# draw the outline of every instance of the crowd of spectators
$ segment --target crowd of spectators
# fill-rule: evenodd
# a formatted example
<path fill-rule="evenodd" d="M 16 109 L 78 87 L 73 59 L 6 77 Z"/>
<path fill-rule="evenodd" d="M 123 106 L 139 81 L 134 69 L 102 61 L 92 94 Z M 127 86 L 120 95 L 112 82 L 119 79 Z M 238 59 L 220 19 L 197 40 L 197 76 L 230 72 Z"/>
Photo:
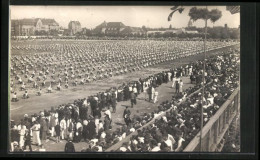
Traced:
<path fill-rule="evenodd" d="M 123 139 L 128 135 L 158 116 L 168 109 L 174 108 L 161 119 L 155 121 L 153 125 L 138 132 L 138 136 L 132 137 L 131 141 L 120 148 L 119 151 L 173 151 L 185 147 L 198 131 L 198 125 L 200 121 L 199 114 L 200 99 L 201 93 L 197 94 L 191 97 L 184 103 L 176 108 L 175 104 L 202 86 L 202 61 L 197 61 L 184 66 L 160 73 L 128 84 L 124 84 L 117 88 L 112 88 L 104 92 L 102 92 L 84 99 L 75 100 L 73 104 L 64 104 L 57 107 L 52 107 L 50 111 L 45 110 L 33 115 L 29 115 L 25 114 L 23 119 L 19 122 L 11 122 L 11 136 L 10 141 L 11 151 L 20 151 L 25 150 L 28 145 L 31 151 L 31 143 L 30 138 L 32 138 L 32 144 L 42 146 L 43 143 L 54 138 L 57 143 L 65 139 L 71 140 L 75 143 L 85 141 L 89 146 L 85 151 L 103 151 L 114 144 Z M 126 101 L 131 99 L 131 92 L 137 95 L 144 91 L 153 99 L 154 93 L 151 91 L 163 83 L 167 83 L 175 78 L 177 79 L 185 75 L 195 79 L 196 86 L 180 92 L 173 96 L 172 100 L 164 102 L 158 106 L 157 110 L 151 113 L 146 113 L 142 116 L 132 116 L 129 123 L 113 133 L 111 124 L 112 120 L 110 108 L 111 106 L 116 113 L 116 103 L 120 101 Z M 226 54 L 207 60 L 206 65 L 205 79 L 206 83 L 213 81 L 213 83 L 207 86 L 205 90 L 207 91 L 204 99 L 206 99 L 205 112 L 205 123 L 209 120 L 210 116 L 214 114 L 221 105 L 237 86 L 238 74 L 238 59 L 234 50 L 230 50 Z"/>
<path fill-rule="evenodd" d="M 204 107 L 203 118 L 203 124 L 205 125 L 232 93 L 239 85 L 239 53 L 231 51 L 231 53 L 225 54 L 212 59 L 207 60 L 206 65 L 206 81 L 211 83 L 205 87 L 205 95 L 203 98 L 201 92 L 188 97 L 186 101 L 177 106 L 175 104 L 186 96 L 186 94 L 182 94 L 178 98 L 174 96 L 170 102 L 166 101 L 159 106 L 158 110 L 154 112 L 157 116 L 163 114 L 165 111 L 170 109 L 170 111 L 160 118 L 155 120 L 155 122 L 147 127 L 137 131 L 138 135 L 132 136 L 130 141 L 125 143 L 115 151 L 128 152 L 163 152 L 182 151 L 196 135 L 200 130 L 200 108 Z M 193 66 L 200 72 L 200 68 L 202 67 L 202 62 L 200 61 Z"/>

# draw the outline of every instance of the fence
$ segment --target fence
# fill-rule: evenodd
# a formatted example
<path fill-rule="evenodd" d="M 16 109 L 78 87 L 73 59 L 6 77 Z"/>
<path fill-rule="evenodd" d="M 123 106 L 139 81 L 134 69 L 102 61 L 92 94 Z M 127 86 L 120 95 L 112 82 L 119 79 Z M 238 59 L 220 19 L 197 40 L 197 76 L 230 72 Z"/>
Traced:
<path fill-rule="evenodd" d="M 227 100 L 219 109 L 215 114 L 213 117 L 211 117 L 207 124 L 203 127 L 202 132 L 202 151 L 211 152 L 215 152 L 217 149 L 218 144 L 219 144 L 229 127 L 229 126 L 236 115 L 240 112 L 239 99 L 240 88 L 238 87 L 230 96 Z M 184 150 L 184 152 L 189 152 L 200 151 L 200 134 L 199 132 L 187 146 Z"/>

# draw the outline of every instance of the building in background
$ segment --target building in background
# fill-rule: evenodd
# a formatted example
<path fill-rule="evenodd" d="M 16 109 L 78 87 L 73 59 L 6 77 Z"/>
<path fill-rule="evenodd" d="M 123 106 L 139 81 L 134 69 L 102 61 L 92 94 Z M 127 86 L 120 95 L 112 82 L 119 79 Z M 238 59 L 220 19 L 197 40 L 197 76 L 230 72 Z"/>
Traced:
<path fill-rule="evenodd" d="M 11 20 L 11 35 L 14 36 L 27 36 L 52 34 L 51 33 L 59 30 L 59 24 L 53 19 L 34 18 L 29 18 L 31 19 L 23 19 Z"/>
<path fill-rule="evenodd" d="M 105 21 L 99 25 L 92 30 L 92 33 L 95 35 L 99 35 L 116 36 L 121 35 L 125 36 L 132 35 L 141 35 L 145 34 L 145 30 L 144 32 L 143 28 L 137 27 L 133 27 L 124 25 L 122 22 L 107 22 Z"/>
<path fill-rule="evenodd" d="M 75 35 L 77 33 L 82 31 L 81 25 L 79 21 L 70 21 L 68 25 L 68 28 L 70 32 L 70 35 Z"/>

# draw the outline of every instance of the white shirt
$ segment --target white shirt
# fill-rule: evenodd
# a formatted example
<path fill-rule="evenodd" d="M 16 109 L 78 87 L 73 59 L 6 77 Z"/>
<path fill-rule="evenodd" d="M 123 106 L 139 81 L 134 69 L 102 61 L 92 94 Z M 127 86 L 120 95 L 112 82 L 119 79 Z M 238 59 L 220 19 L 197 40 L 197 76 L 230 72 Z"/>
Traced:
<path fill-rule="evenodd" d="M 176 142 L 172 135 L 170 134 L 168 134 L 168 140 L 171 140 L 172 141 L 172 145 L 173 144 Z"/>
<path fill-rule="evenodd" d="M 95 119 L 95 124 L 97 128 L 99 125 L 99 119 Z"/>
<path fill-rule="evenodd" d="M 144 137 L 138 137 L 138 139 L 140 143 L 144 143 Z"/>
<path fill-rule="evenodd" d="M 131 127 L 130 132 L 134 132 L 135 130 L 136 129 L 132 128 Z"/>
<path fill-rule="evenodd" d="M 102 152 L 103 151 L 101 146 L 95 146 L 98 147 L 98 152 Z"/>
<path fill-rule="evenodd" d="M 64 119 L 60 121 L 60 125 L 61 129 L 66 129 L 66 121 Z"/>
<path fill-rule="evenodd" d="M 98 124 L 98 129 L 102 129 L 103 127 L 103 123 L 102 122 Z"/>
<path fill-rule="evenodd" d="M 154 147 L 151 151 L 156 152 L 160 151 L 161 150 L 159 146 Z"/>
<path fill-rule="evenodd" d="M 106 133 L 104 132 L 101 133 L 101 138 L 105 138 L 106 137 Z"/>
<path fill-rule="evenodd" d="M 124 147 L 120 147 L 120 149 L 119 150 L 124 152 L 128 150 Z"/>
<path fill-rule="evenodd" d="M 94 147 L 98 141 L 98 139 L 91 139 L 92 142 L 94 142 Z"/>
<path fill-rule="evenodd" d="M 82 125 L 79 121 L 76 125 L 76 129 L 80 129 L 78 128 L 82 127 Z"/>
<path fill-rule="evenodd" d="M 106 114 L 110 117 L 108 118 L 111 119 L 111 114 L 110 110 L 106 110 L 105 113 Z"/>
<path fill-rule="evenodd" d="M 164 141 L 167 145 L 168 146 L 171 148 L 171 152 L 173 149 L 172 141 L 168 139 L 169 140 Z"/>
<path fill-rule="evenodd" d="M 152 86 L 152 93 L 156 92 L 155 91 L 155 90 Z"/>
<path fill-rule="evenodd" d="M 135 86 L 133 89 L 134 94 L 135 93 L 137 93 L 137 88 Z"/>
<path fill-rule="evenodd" d="M 121 137 L 124 139 L 126 137 L 126 133 L 124 132 Z"/>
<path fill-rule="evenodd" d="M 182 138 L 180 138 L 178 142 L 178 148 L 181 147 L 183 141 L 186 141 Z"/>

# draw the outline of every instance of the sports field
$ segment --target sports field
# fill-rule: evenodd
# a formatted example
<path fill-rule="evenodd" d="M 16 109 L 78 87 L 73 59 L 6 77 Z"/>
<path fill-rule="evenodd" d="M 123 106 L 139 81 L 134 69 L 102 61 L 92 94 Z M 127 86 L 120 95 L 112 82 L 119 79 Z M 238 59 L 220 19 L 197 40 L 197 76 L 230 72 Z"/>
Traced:
<path fill-rule="evenodd" d="M 149 76 L 160 72 L 169 70 L 171 68 L 178 67 L 184 64 L 188 64 L 189 62 L 198 60 L 203 58 L 203 54 L 197 54 L 199 55 L 190 56 L 185 58 L 177 59 L 145 68 L 142 68 L 141 70 L 111 77 L 82 85 L 73 86 L 63 90 L 59 91 L 55 88 L 52 93 L 47 93 L 47 90 L 44 90 L 42 96 L 36 96 L 36 92 L 31 92 L 30 99 L 21 99 L 17 102 L 10 102 L 10 118 L 16 122 L 23 118 L 23 114 L 33 115 L 31 114 L 38 113 L 44 109 L 49 110 L 52 106 L 56 107 L 62 104 L 73 103 L 74 100 L 79 99 L 86 98 L 99 92 L 102 92 L 112 87 L 117 87 L 125 83 L 136 80 L 140 78 L 145 78 Z M 145 94 L 143 93 L 140 94 L 137 99 L 137 105 L 130 109 L 133 115 L 142 115 L 145 113 L 150 113 L 154 111 L 160 103 L 166 100 L 170 100 L 175 91 L 171 87 L 171 82 L 162 85 L 157 89 L 159 93 L 158 102 L 155 104 L 145 101 Z M 117 109 L 116 113 L 112 113 L 112 126 L 113 130 L 120 127 L 124 124 L 123 117 L 123 112 L 126 106 L 130 106 L 130 101 L 124 101 L 117 104 Z M 63 151 L 65 142 L 57 144 L 52 141 L 46 142 L 45 147 L 47 151 Z M 85 142 L 81 142 L 74 145 L 77 152 L 82 149 L 87 147 Z M 188 77 L 182 77 L 184 84 L 184 90 L 187 88 L 192 86 Z M 207 53 L 207 56 L 211 56 L 220 53 L 229 47 L 226 48 L 218 49 Z M 22 53 L 14 52 L 17 54 L 24 54 Z M 33 146 L 35 150 L 38 147 Z"/>

